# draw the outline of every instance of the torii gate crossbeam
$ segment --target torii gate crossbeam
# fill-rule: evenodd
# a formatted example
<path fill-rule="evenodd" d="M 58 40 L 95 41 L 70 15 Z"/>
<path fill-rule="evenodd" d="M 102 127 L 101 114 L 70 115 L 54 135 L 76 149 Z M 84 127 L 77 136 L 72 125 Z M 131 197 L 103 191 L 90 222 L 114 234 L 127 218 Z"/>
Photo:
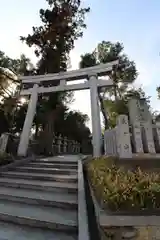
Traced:
<path fill-rule="evenodd" d="M 26 156 L 29 142 L 29 138 L 33 120 L 35 114 L 38 96 L 39 93 L 44 93 L 62 91 L 72 91 L 86 89 L 90 89 L 91 105 L 92 129 L 93 141 L 93 154 L 95 158 L 101 155 L 101 147 L 102 139 L 101 134 L 100 113 L 98 95 L 97 87 L 109 87 L 113 85 L 112 79 L 106 80 L 98 80 L 98 76 L 104 76 L 111 72 L 114 66 L 118 64 L 118 61 L 114 61 L 106 64 L 101 64 L 97 66 L 88 68 L 60 73 L 56 74 L 52 74 L 32 76 L 27 76 L 19 77 L 23 84 L 32 84 L 33 86 L 28 89 L 22 89 L 19 95 L 31 95 L 26 116 L 23 128 L 20 139 L 18 150 L 18 156 Z M 54 84 L 54 81 L 59 81 L 59 86 L 54 86 L 46 87 L 42 86 L 46 81 Z M 67 82 L 72 81 L 80 80 L 81 79 L 88 79 L 83 83 L 67 85 Z"/>

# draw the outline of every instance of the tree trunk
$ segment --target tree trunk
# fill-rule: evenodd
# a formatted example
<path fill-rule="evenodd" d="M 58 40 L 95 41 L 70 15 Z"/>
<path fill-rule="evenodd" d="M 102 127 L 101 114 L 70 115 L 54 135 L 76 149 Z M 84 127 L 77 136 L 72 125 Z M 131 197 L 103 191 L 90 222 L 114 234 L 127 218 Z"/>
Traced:
<path fill-rule="evenodd" d="M 114 83 L 113 88 L 114 95 L 115 99 L 116 102 L 118 98 L 117 95 L 117 87 L 116 83 Z"/>
<path fill-rule="evenodd" d="M 104 120 L 105 128 L 106 130 L 108 127 L 108 120 L 106 112 L 104 105 L 103 98 L 100 94 L 99 92 L 98 94 L 99 99 L 100 103 L 100 106 Z"/>

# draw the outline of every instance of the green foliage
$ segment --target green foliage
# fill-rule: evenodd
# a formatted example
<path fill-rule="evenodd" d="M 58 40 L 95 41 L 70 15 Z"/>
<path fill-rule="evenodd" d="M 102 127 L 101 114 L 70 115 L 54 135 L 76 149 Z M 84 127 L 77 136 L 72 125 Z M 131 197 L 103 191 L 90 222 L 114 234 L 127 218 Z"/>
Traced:
<path fill-rule="evenodd" d="M 86 127 L 86 122 L 88 121 L 88 117 L 87 115 L 77 111 L 67 111 L 62 109 L 60 113 L 59 112 L 59 116 L 55 122 L 55 133 L 56 135 L 63 134 L 61 135 L 66 136 L 70 139 L 74 139 L 79 142 L 82 142 L 83 139 L 88 139 L 91 133 L 88 127 Z"/>
<path fill-rule="evenodd" d="M 97 199 L 102 203 L 103 207 L 108 208 L 112 210 L 129 210 L 160 209 L 160 177 L 158 173 L 151 172 L 147 172 L 143 171 L 139 168 L 135 171 L 126 170 L 122 167 L 118 167 L 115 162 L 116 159 L 112 158 L 108 158 L 100 158 L 94 159 L 90 162 L 89 162 L 87 167 L 88 171 L 88 175 L 92 186 L 95 192 Z"/>
<path fill-rule="evenodd" d="M 123 52 L 124 48 L 122 44 L 118 42 L 115 43 L 103 41 L 99 43 L 95 50 L 91 53 L 87 53 L 87 54 L 81 56 L 80 67 L 91 66 L 102 63 L 106 63 L 119 59 L 119 64 L 117 69 L 116 67 L 110 76 L 113 80 L 117 88 L 119 88 L 118 83 L 125 84 L 133 83 L 134 81 L 137 77 L 137 72 L 136 67 L 134 62 L 129 60 L 128 56 Z M 119 93 L 117 89 L 116 88 L 117 94 L 116 92 L 117 96 Z"/>
<path fill-rule="evenodd" d="M 0 166 L 6 165 L 12 162 L 13 162 L 13 156 L 7 153 L 0 153 Z"/>
<path fill-rule="evenodd" d="M 118 115 L 122 114 L 129 115 L 128 110 L 128 101 L 133 98 L 140 99 L 146 99 L 147 102 L 149 107 L 150 107 L 150 98 L 145 95 L 145 93 L 141 87 L 137 88 L 139 89 L 131 88 L 124 93 L 122 99 L 113 100 L 109 99 L 109 98 L 104 101 L 104 108 L 106 109 L 108 116 L 108 126 L 112 128 L 115 127 L 116 123 L 116 118 L 117 120 Z"/>
<path fill-rule="evenodd" d="M 128 112 L 127 101 L 118 99 L 117 101 L 113 101 L 113 100 L 106 99 L 104 102 L 104 106 L 107 111 L 108 117 L 108 125 L 111 129 L 112 128 L 116 126 L 116 120 L 118 116 L 118 115 L 123 114 L 128 115 Z"/>
<path fill-rule="evenodd" d="M 80 69 L 81 68 L 85 68 L 95 66 L 97 65 L 97 63 L 96 59 L 94 55 L 89 53 L 84 54 L 86 55 L 81 55 L 81 60 L 79 64 Z"/>
<path fill-rule="evenodd" d="M 20 87 L 20 83 L 17 77 L 18 74 L 25 75 L 29 74 L 33 68 L 33 66 L 28 58 L 23 54 L 21 55 L 19 59 L 13 59 L 7 56 L 6 56 L 4 52 L 0 51 L 0 112 L 1 110 L 0 115 L 1 115 L 0 120 L 0 134 L 6 131 L 7 132 L 11 130 L 13 124 L 15 125 L 14 121 L 14 117 L 15 111 L 19 102 L 17 96 Z"/>
<path fill-rule="evenodd" d="M 83 30 L 86 26 L 84 22 L 85 17 L 86 13 L 88 13 L 90 9 L 88 8 L 81 8 L 81 1 L 79 0 L 72 1 L 72 0 L 67 1 L 63 0 L 59 1 L 60 0 L 55 0 L 53 1 L 47 1 L 49 5 L 49 9 L 43 10 L 45 9 L 40 9 L 40 17 L 43 24 L 39 27 L 33 27 L 33 33 L 28 35 L 27 37 L 21 37 L 21 40 L 26 42 L 29 47 L 33 46 L 36 48 L 35 53 L 36 55 L 41 57 L 38 66 L 38 74 L 52 73 L 54 72 L 65 71 L 67 67 L 67 61 L 71 50 L 74 46 L 74 41 L 83 36 Z"/>
<path fill-rule="evenodd" d="M 124 97 L 129 89 L 129 85 L 133 83 L 137 77 L 137 72 L 136 67 L 134 62 L 129 60 L 128 56 L 124 53 L 124 48 L 122 44 L 118 42 L 114 43 L 107 41 L 102 41 L 102 42 L 98 44 L 95 50 L 91 53 L 87 53 L 81 56 L 80 67 L 81 68 L 93 66 L 102 63 L 107 63 L 115 60 L 119 60 L 119 64 L 118 67 L 114 68 L 112 72 L 109 76 L 113 81 L 113 87 L 109 89 L 106 89 L 103 95 L 103 98 L 100 93 L 99 96 L 100 101 L 101 105 L 101 108 L 104 119 L 105 128 L 113 127 L 114 126 L 116 121 L 116 116 L 120 113 L 118 112 L 108 112 L 113 108 L 108 109 L 108 105 L 113 107 L 114 104 L 114 109 L 119 109 L 119 104 L 121 107 L 120 112 L 125 113 L 126 113 L 126 109 Z M 106 112 L 106 108 L 107 108 L 107 114 L 112 118 L 111 120 L 107 119 L 105 112 Z M 104 99 L 105 96 L 105 101 Z M 112 98 L 113 100 L 110 99 Z"/>

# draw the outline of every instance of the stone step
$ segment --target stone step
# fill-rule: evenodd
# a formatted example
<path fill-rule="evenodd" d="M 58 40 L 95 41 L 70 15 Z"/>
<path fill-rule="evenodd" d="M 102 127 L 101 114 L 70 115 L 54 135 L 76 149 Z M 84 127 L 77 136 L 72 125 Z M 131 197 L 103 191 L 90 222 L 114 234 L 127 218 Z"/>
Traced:
<path fill-rule="evenodd" d="M 77 193 L 78 189 L 78 187 L 77 183 L 56 182 L 48 181 L 30 180 L 25 179 L 7 178 L 3 177 L 4 178 L 0 178 L 0 186 L 10 187 L 15 188 L 26 189 L 39 190 L 44 191 L 59 192 L 76 193 Z"/>
<path fill-rule="evenodd" d="M 27 226 L 23 226 L 12 223 L 8 223 L 0 221 L 0 239 L 3 240 L 44 240 L 77 240 L 77 235 L 75 234 L 66 234 L 58 232 L 54 232 L 53 230 L 36 228 L 31 227 Z"/>
<path fill-rule="evenodd" d="M 50 158 L 46 158 L 38 159 L 32 162 L 50 163 L 57 164 L 61 163 L 62 164 L 78 164 L 78 160 L 73 158 L 74 159 L 70 158 L 58 157 L 54 157 Z"/>
<path fill-rule="evenodd" d="M 24 166 L 36 167 L 47 168 L 51 168 L 66 169 L 78 169 L 78 168 L 77 164 L 65 164 L 61 163 L 57 164 L 51 163 L 35 162 L 30 162 L 25 165 Z"/>
<path fill-rule="evenodd" d="M 27 179 L 38 180 L 45 181 L 45 180 L 49 181 L 66 182 L 72 182 L 76 183 L 78 181 L 78 177 L 77 174 L 69 175 L 58 175 L 39 173 L 29 173 L 13 171 L 10 171 L 6 172 L 0 172 L 0 177 L 15 178 Z"/>
<path fill-rule="evenodd" d="M 78 229 L 78 218 L 77 211 L 67 210 L 65 210 L 57 208 L 34 205 L 29 205 L 22 203 L 17 203 L 5 200 L 6 201 L 0 200 L 0 221 L 15 223 L 17 224 L 48 229 L 55 230 L 62 232 L 70 232 L 77 233 Z"/>
<path fill-rule="evenodd" d="M 22 172 L 27 172 L 32 173 L 30 172 L 39 173 L 54 174 L 63 174 L 67 175 L 76 174 L 77 172 L 77 170 L 73 169 L 66 169 L 50 168 L 42 168 L 36 167 L 24 166 L 20 166 L 15 168 L 14 167 L 15 171 Z M 14 171 L 13 169 L 12 171 Z"/>
<path fill-rule="evenodd" d="M 62 193 L 37 191 L 38 190 L 17 189 L 4 187 L 0 187 L 0 200 L 9 200 L 15 202 L 20 202 L 28 204 L 33 204 L 45 206 L 51 206 L 60 208 L 65 209 L 77 209 L 78 207 L 78 198 L 77 194 Z"/>

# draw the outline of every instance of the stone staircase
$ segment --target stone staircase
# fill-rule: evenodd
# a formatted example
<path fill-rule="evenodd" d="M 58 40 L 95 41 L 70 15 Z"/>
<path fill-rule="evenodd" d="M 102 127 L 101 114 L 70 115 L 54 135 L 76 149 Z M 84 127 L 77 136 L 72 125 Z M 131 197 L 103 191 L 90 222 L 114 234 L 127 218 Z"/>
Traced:
<path fill-rule="evenodd" d="M 80 239 L 80 222 L 82 223 L 82 218 L 79 222 L 80 211 L 78 194 L 79 190 L 78 167 L 79 156 L 60 156 L 46 159 L 40 159 L 24 163 L 26 164 L 11 167 L 7 170 L 0 173 L 0 239 L 25 240 L 29 239 L 40 240 L 63 240 L 63 239 L 67 240 Z"/>

